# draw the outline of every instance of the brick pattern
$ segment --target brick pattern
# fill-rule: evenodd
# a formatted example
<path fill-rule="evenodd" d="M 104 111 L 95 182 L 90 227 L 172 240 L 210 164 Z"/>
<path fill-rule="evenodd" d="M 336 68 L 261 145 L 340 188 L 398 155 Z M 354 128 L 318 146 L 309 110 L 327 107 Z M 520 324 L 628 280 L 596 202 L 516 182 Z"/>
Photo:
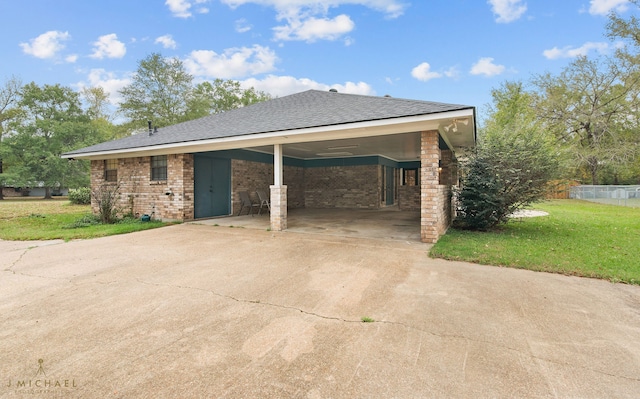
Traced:
<path fill-rule="evenodd" d="M 448 185 L 440 184 L 441 174 L 439 170 L 441 155 L 439 147 L 438 131 L 426 131 L 421 133 L 421 236 L 421 241 L 428 243 L 435 243 L 441 235 L 445 233 L 451 221 L 451 190 Z"/>
<path fill-rule="evenodd" d="M 271 185 L 270 190 L 271 208 L 270 221 L 271 229 L 274 231 L 282 231 L 287 229 L 287 185 L 279 186 Z"/>
<path fill-rule="evenodd" d="M 258 201 L 255 190 L 263 190 L 268 196 L 274 180 L 273 173 L 273 165 L 259 162 L 231 159 L 232 179 L 232 204 L 233 214 L 237 214 L 241 204 L 238 193 L 241 191 L 247 191 L 253 200 Z M 304 169 L 299 167 L 289 166 L 285 166 L 283 172 L 284 183 L 288 186 L 288 208 L 299 208 L 304 207 Z"/>
<path fill-rule="evenodd" d="M 382 171 L 382 167 L 378 165 L 365 165 L 361 166 L 335 167 L 324 167 L 308 168 L 304 170 L 304 181 L 305 187 L 304 191 L 305 207 L 310 208 L 349 208 L 378 209 L 381 205 Z"/>
<path fill-rule="evenodd" d="M 398 187 L 398 205 L 400 210 L 405 211 L 419 211 L 421 204 L 421 187 L 418 185 L 404 185 Z"/>
<path fill-rule="evenodd" d="M 138 217 L 144 214 L 150 214 L 154 219 L 169 220 L 190 220 L 194 219 L 193 196 L 193 156 L 189 154 L 167 155 L 167 181 L 150 181 L 151 168 L 150 157 L 118 158 L 118 183 L 104 182 L 104 162 L 100 160 L 91 161 L 91 175 L 92 189 L 96 192 L 102 185 L 113 186 L 119 185 L 119 196 L 118 205 L 120 209 L 120 214 L 132 214 Z M 97 213 L 97 203 L 92 197 L 92 210 Z M 170 190 L 171 196 L 167 194 Z"/>
<path fill-rule="evenodd" d="M 232 160 L 232 189 L 233 211 L 237 212 L 239 205 L 237 191 L 246 190 L 253 194 L 258 188 L 271 193 L 272 211 L 271 221 L 273 230 L 286 229 L 286 207 L 331 208 L 353 208 L 376 209 L 381 207 L 381 198 L 383 167 L 378 165 L 306 168 L 285 166 L 284 173 L 285 186 L 273 187 L 273 165 L 248 161 Z M 137 216 L 144 214 L 152 214 L 154 218 L 166 220 L 192 220 L 194 216 L 194 163 L 192 154 L 168 155 L 168 179 L 164 181 L 150 181 L 150 157 L 123 158 L 118 160 L 118 177 L 120 188 L 119 205 L 122 213 L 132 213 Z M 455 159 L 450 151 L 440 151 L 437 131 L 422 132 L 420 186 L 402 186 L 398 188 L 398 200 L 401 210 L 421 209 L 421 239 L 425 242 L 435 242 L 446 230 L 451 223 L 453 210 L 450 184 L 457 182 L 457 171 Z M 91 164 L 91 178 L 93 190 L 104 184 L 116 185 L 104 181 L 104 161 L 95 159 Z M 97 212 L 97 205 L 93 199 L 91 208 Z M 172 195 L 165 195 L 170 190 Z"/>

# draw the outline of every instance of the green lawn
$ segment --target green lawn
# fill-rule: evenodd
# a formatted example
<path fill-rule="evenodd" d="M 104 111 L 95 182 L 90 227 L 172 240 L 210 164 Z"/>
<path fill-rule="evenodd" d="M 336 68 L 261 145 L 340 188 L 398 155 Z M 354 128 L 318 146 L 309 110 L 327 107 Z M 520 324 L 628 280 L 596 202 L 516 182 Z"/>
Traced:
<path fill-rule="evenodd" d="M 556 200 L 535 205 L 533 209 L 547 211 L 550 215 L 545 217 L 527 218 L 511 221 L 498 232 L 471 232 L 452 229 L 436 243 L 429 254 L 433 257 L 466 261 L 489 265 L 504 266 L 572 275 L 601 278 L 616 282 L 640 284 L 640 209 L 607 205 L 575 200 Z"/>
<path fill-rule="evenodd" d="M 136 220 L 131 220 L 121 223 L 109 225 L 79 223 L 79 221 L 90 220 L 91 211 L 89 206 L 81 205 L 72 205 L 67 199 L 58 199 L 48 200 L 24 198 L 17 199 L 6 199 L 0 201 L 0 239 L 7 240 L 14 240 L 85 239 L 132 232 L 165 226 L 167 224 L 158 221 L 148 222 L 143 222 Z"/>

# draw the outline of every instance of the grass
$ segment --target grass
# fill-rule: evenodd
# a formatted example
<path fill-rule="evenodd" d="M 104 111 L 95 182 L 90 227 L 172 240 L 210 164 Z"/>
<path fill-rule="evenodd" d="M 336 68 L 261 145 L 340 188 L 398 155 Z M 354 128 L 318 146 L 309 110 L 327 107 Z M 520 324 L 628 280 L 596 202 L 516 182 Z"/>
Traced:
<path fill-rule="evenodd" d="M 640 209 L 600 204 L 574 200 L 557 200 L 538 204 L 533 208 L 548 212 L 550 216 L 513 220 L 497 232 L 473 232 L 450 229 L 431 250 L 430 256 L 452 260 L 460 260 L 483 264 L 510 267 L 588 277 L 607 279 L 613 282 L 621 282 L 640 285 Z"/>
<path fill-rule="evenodd" d="M 375 320 L 373 318 L 365 316 L 364 316 L 360 318 L 363 323 L 373 323 Z"/>
<path fill-rule="evenodd" d="M 78 239 L 85 239 L 127 233 L 165 226 L 167 224 L 158 221 L 146 222 L 131 219 L 125 220 L 120 223 L 109 225 L 97 224 L 92 220 L 90 205 L 72 205 L 67 199 L 57 199 L 49 200 L 20 198 L 18 199 L 7 199 L 0 201 L 0 239 L 7 240 L 40 240 L 61 239 L 65 240 Z"/>

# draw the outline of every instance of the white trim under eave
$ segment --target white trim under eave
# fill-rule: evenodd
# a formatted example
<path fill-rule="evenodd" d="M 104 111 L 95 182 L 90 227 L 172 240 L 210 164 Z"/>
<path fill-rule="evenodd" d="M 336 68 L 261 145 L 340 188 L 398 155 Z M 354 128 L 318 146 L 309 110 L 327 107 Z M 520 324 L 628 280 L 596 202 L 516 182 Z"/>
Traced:
<path fill-rule="evenodd" d="M 364 122 L 272 132 L 203 140 L 173 143 L 150 146 L 76 154 L 66 154 L 61 156 L 65 158 L 80 159 L 106 159 L 124 157 L 149 156 L 158 155 L 214 151 L 279 144 L 285 144 L 367 137 L 433 130 L 438 130 L 441 121 L 465 117 L 474 117 L 473 108 L 433 114 Z"/>

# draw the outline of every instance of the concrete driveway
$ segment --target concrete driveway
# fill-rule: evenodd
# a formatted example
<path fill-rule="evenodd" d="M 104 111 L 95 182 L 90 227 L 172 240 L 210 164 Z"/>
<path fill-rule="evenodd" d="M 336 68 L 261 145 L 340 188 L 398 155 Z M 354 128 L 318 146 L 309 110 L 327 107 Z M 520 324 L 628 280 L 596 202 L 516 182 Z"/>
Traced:
<path fill-rule="evenodd" d="M 439 397 L 572 398 L 637 398 L 640 392 L 640 288 L 603 281 L 429 259 L 426 244 L 382 241 L 185 224 L 144 232 L 69 243 L 54 242 L 32 248 L 33 243 L 0 242 L 0 397 L 189 398 L 419 398 Z M 365 315 L 376 321 L 363 324 Z"/>

